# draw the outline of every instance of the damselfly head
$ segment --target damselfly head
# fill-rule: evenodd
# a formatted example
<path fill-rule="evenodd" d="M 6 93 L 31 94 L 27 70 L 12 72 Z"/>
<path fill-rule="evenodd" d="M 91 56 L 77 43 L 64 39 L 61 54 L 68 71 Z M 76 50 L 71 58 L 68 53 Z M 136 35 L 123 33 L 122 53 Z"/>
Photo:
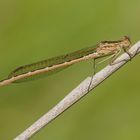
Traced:
<path fill-rule="evenodd" d="M 131 42 L 129 37 L 128 36 L 124 36 L 122 39 L 122 47 L 126 49 L 130 48 L 131 46 Z"/>

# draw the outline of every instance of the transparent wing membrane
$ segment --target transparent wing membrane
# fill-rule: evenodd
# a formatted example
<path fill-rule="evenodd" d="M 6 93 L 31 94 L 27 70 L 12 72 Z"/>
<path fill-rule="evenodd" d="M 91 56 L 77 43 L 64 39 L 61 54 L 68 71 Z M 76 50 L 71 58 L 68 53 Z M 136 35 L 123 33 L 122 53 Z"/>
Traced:
<path fill-rule="evenodd" d="M 24 73 L 32 72 L 38 70 L 43 69 L 47 67 L 49 68 L 50 67 L 54 67 L 52 66 L 57 65 L 67 62 L 83 57 L 89 54 L 90 54 L 94 53 L 96 49 L 95 48 L 97 47 L 92 47 L 94 46 L 86 48 L 85 48 L 71 53 L 55 57 L 51 58 L 45 60 L 30 64 L 22 66 L 17 68 L 9 74 L 8 78 L 15 77 L 19 75 L 26 74 Z M 43 75 L 42 73 L 37 75 L 35 75 L 28 77 L 22 79 L 15 82 L 21 82 L 29 80 L 36 79 L 50 75 L 60 71 L 68 67 L 69 66 L 64 66 L 59 68 L 55 69 L 57 70 L 46 71 Z"/>

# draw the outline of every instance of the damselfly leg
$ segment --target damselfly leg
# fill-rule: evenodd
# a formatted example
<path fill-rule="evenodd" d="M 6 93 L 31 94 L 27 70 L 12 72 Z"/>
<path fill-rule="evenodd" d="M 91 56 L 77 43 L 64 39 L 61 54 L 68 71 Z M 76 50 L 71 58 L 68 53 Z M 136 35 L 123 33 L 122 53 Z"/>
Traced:
<path fill-rule="evenodd" d="M 88 86 L 88 91 L 89 93 L 90 89 L 92 82 L 93 78 L 96 73 L 97 66 L 98 66 L 104 62 L 110 59 L 112 60 L 115 60 L 119 54 L 120 54 L 121 50 L 120 51 L 112 55 L 101 61 L 96 64 L 96 59 L 93 59 L 92 63 L 93 61 L 93 76 L 92 74 L 90 82 Z M 111 59 L 111 58 L 112 58 L 113 59 Z"/>
<path fill-rule="evenodd" d="M 121 51 L 111 60 L 110 65 L 114 65 L 120 63 L 121 62 L 125 62 L 123 61 L 127 62 L 129 60 L 130 62 L 133 56 L 127 49 L 123 48 L 119 50 Z M 120 61 L 114 62 L 118 56 L 121 52 L 122 50 L 126 53 L 128 54 L 129 58 L 130 59 L 125 59 Z M 135 55 L 138 53 L 139 49 L 139 47 L 136 51 Z"/>
<path fill-rule="evenodd" d="M 129 60 L 126 60 L 125 59 L 121 61 L 117 62 L 114 62 L 119 55 L 121 54 L 122 50 L 128 54 L 129 55 L 129 59 L 130 61 L 132 57 L 132 55 L 129 51 L 124 48 L 119 48 L 121 49 L 117 49 L 119 50 L 117 51 L 113 54 L 105 59 L 101 61 L 96 64 L 96 59 L 92 59 L 94 60 L 93 63 L 93 69 L 94 71 L 92 77 L 91 75 L 91 79 L 88 87 L 88 91 L 89 93 L 90 89 L 94 75 L 96 74 L 96 70 L 97 66 L 110 59 L 111 59 L 110 63 L 108 64 L 113 65 L 114 65 L 119 63 L 123 61 L 125 61 L 125 62 Z M 137 53 L 139 50 L 139 49 L 135 52 Z"/>

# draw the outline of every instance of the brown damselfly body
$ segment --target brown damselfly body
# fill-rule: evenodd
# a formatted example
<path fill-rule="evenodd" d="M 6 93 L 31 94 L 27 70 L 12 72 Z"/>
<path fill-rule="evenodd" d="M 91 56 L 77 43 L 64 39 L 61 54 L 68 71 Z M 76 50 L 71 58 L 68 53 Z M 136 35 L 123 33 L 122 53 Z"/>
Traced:
<path fill-rule="evenodd" d="M 2 86 L 7 80 L 11 80 L 11 82 L 17 83 L 29 80 L 36 79 L 40 77 L 42 77 L 47 76 L 62 70 L 74 64 L 79 62 L 84 61 L 91 59 L 95 60 L 100 58 L 103 57 L 105 57 L 106 58 L 105 59 L 97 64 L 97 65 L 109 59 L 110 58 L 111 59 L 110 64 L 111 65 L 112 65 L 114 61 L 118 56 L 121 52 L 122 50 L 126 52 L 130 57 L 131 59 L 131 55 L 128 51 L 128 50 L 131 46 L 131 42 L 129 38 L 130 37 L 125 36 L 121 39 L 116 41 L 102 41 L 99 43 L 97 45 L 82 49 L 74 52 L 59 56 L 51 58 L 45 60 L 30 64 L 22 66 L 17 68 L 9 74 L 8 78 L 0 82 L 0 86 Z M 96 63 L 95 63 L 94 68 L 95 70 L 96 64 Z M 109 56 L 107 59 L 105 56 Z"/>

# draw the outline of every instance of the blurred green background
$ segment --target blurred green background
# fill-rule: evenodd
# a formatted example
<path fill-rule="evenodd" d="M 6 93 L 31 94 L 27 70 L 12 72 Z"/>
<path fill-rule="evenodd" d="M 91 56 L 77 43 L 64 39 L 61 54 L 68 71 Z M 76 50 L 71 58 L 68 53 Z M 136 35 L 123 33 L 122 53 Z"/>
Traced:
<path fill-rule="evenodd" d="M 114 1 L 110 0 L 102 1 L 98 0 L 73 0 L 69 1 L 63 0 L 29 0 L 0 0 L 0 79 L 5 78 L 15 67 L 34 62 L 83 48 L 103 40 L 116 40 L 127 34 L 134 43 L 140 39 L 139 31 L 140 19 L 139 12 L 140 14 L 140 0 L 118 0 Z M 32 140 L 86 140 L 140 140 L 140 86 L 139 88 L 140 79 L 139 73 L 140 69 L 140 56 L 138 56 L 118 71 L 105 81 L 92 92 L 54 121 L 32 138 Z M 0 88 L 0 140 L 10 140 L 19 134 L 45 113 L 57 103 L 84 79 L 93 73 L 92 65 L 92 61 L 80 63 L 50 77 L 30 82 L 18 84 L 13 84 Z"/>

